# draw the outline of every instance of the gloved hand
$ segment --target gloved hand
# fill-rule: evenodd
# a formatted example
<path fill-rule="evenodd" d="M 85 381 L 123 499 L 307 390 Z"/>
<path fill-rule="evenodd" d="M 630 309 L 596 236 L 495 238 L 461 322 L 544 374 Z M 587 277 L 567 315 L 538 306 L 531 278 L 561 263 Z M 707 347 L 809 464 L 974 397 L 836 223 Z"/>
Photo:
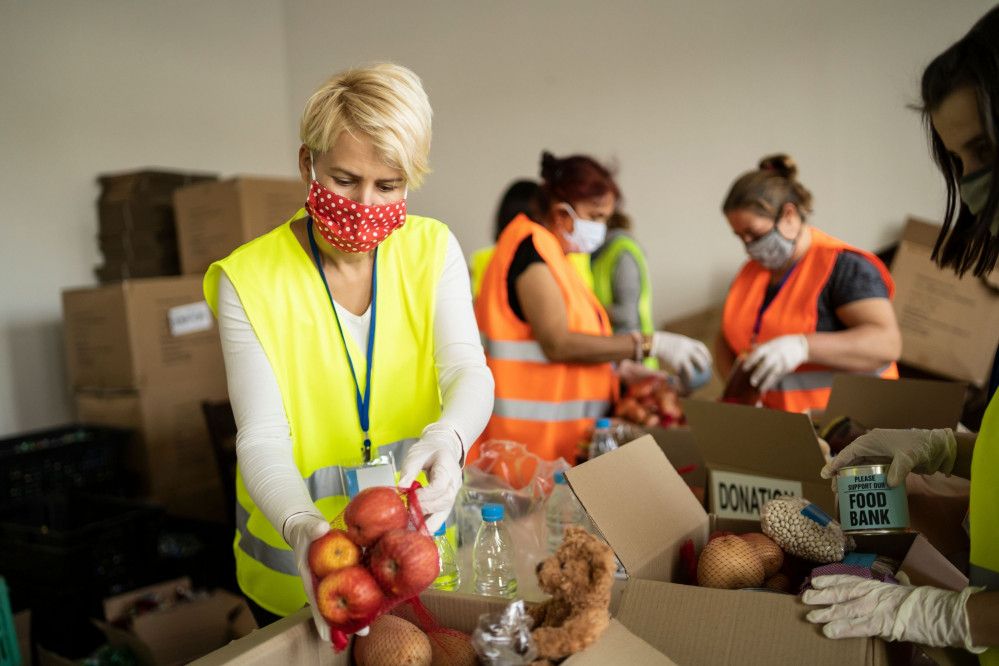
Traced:
<path fill-rule="evenodd" d="M 629 359 L 624 359 L 618 363 L 618 371 L 621 381 L 627 386 L 652 377 L 657 377 L 665 380 L 668 376 L 666 372 L 649 368 L 643 364 Z"/>
<path fill-rule="evenodd" d="M 823 478 L 834 478 L 840 468 L 869 463 L 891 461 L 887 474 L 887 483 L 893 487 L 901 485 L 910 471 L 927 474 L 939 471 L 950 474 L 956 460 L 957 442 L 951 429 L 924 430 L 918 429 L 904 430 L 874 429 L 853 441 L 823 467 L 820 473 Z"/>
<path fill-rule="evenodd" d="M 812 605 L 833 604 L 825 608 L 813 610 L 805 616 L 813 623 L 825 623 L 823 633 L 830 638 L 878 636 L 887 640 L 908 641 L 936 647 L 961 647 L 978 654 L 986 650 L 972 646 L 966 604 L 968 596 L 985 588 L 969 587 L 957 592 L 928 587 L 915 587 L 869 580 L 849 575 L 828 575 L 814 578 L 811 583 L 815 589 L 806 591 L 802 597 L 804 603 Z"/>
<path fill-rule="evenodd" d="M 652 333 L 651 355 L 670 366 L 682 377 L 690 377 L 694 375 L 695 369 L 703 371 L 710 367 L 712 357 L 706 345 L 698 341 L 683 335 L 668 332 L 659 331 Z"/>
<path fill-rule="evenodd" d="M 330 531 L 330 524 L 318 513 L 298 513 L 287 519 L 284 526 L 284 534 L 286 540 L 293 550 L 298 571 L 301 578 L 316 627 L 320 637 L 325 642 L 330 642 L 330 628 L 326 621 L 320 614 L 316 604 L 313 577 L 308 560 L 309 549 L 313 541 L 320 538 Z"/>
<path fill-rule="evenodd" d="M 417 490 L 416 495 L 426 519 L 426 528 L 432 534 L 442 525 L 450 512 L 463 481 L 460 461 L 463 455 L 463 448 L 457 433 L 450 426 L 439 422 L 428 425 L 422 432 L 420 440 L 409 449 L 401 468 L 400 487 L 409 487 L 421 471 L 427 470 L 428 486 Z"/>
<path fill-rule="evenodd" d="M 806 337 L 802 334 L 779 336 L 778 337 L 756 346 L 743 361 L 742 366 L 747 371 L 751 370 L 750 383 L 762 393 L 772 390 L 778 382 L 808 360 L 809 349 Z"/>

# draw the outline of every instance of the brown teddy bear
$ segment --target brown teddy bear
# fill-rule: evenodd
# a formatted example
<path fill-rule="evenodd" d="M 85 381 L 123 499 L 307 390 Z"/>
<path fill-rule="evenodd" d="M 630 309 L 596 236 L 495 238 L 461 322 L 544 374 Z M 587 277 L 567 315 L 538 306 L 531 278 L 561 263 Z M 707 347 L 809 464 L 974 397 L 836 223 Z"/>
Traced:
<path fill-rule="evenodd" d="M 532 635 L 536 644 L 539 660 L 533 664 L 544 664 L 560 660 L 583 650 L 596 641 L 608 626 L 610 617 L 608 610 L 616 565 L 612 549 L 603 541 L 579 527 L 566 528 L 563 542 L 552 555 L 538 563 L 537 578 L 541 589 L 553 596 L 549 599 L 526 610 L 534 620 Z"/>

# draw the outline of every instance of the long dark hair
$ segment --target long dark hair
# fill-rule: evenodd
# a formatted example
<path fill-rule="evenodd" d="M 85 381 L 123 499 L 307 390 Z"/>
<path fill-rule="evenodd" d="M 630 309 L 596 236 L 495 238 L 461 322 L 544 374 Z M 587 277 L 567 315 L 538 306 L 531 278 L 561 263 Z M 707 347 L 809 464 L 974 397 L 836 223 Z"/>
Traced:
<path fill-rule="evenodd" d="M 494 239 L 497 240 L 502 232 L 511 221 L 520 214 L 524 214 L 535 221 L 538 216 L 537 209 L 537 199 L 541 184 L 531 180 L 519 180 L 514 182 L 507 188 L 499 204 L 496 214 L 494 229 Z"/>
<path fill-rule="evenodd" d="M 951 267 L 960 276 L 973 268 L 974 275 L 983 276 L 991 272 L 999 255 L 999 239 L 992 235 L 989 228 L 999 206 L 999 183 L 994 173 L 987 202 L 976 218 L 960 201 L 959 183 L 963 170 L 947 150 L 932 124 L 931 115 L 952 92 L 963 87 L 971 87 L 975 92 L 981 124 L 995 149 L 996 143 L 996 129 L 999 125 L 999 5 L 980 19 L 964 37 L 934 59 L 924 71 L 921 86 L 922 104 L 920 108 L 924 125 L 927 130 L 934 159 L 944 176 L 947 192 L 946 207 L 942 230 L 935 243 L 932 258 L 942 267 Z"/>

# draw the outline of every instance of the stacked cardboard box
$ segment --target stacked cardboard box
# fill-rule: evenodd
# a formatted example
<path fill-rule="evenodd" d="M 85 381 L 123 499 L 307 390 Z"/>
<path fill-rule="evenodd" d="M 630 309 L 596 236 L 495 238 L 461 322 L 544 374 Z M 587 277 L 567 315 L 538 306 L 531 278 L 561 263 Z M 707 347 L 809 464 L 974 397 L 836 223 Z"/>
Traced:
<path fill-rule="evenodd" d="M 183 186 L 216 179 L 215 175 L 146 170 L 126 173 L 102 175 L 98 178 L 102 191 L 98 202 L 99 242 L 105 264 L 96 270 L 100 282 L 109 282 L 123 279 L 180 274 L 180 267 L 172 199 L 173 190 Z"/>
<path fill-rule="evenodd" d="M 306 185 L 299 179 L 256 178 L 243 176 L 219 182 L 206 182 L 178 189 L 173 198 L 180 255 L 180 269 L 183 274 L 203 274 L 212 262 L 224 258 L 236 248 L 286 222 L 304 205 L 307 193 Z"/>
<path fill-rule="evenodd" d="M 141 496 L 164 505 L 173 515 L 224 521 L 228 509 L 224 507 L 218 473 L 200 403 L 227 399 L 226 378 L 216 322 L 202 295 L 202 276 L 175 276 L 124 281 L 99 287 L 68 290 L 63 293 L 64 329 L 68 368 L 80 422 L 130 428 L 137 432 L 126 457 L 125 465 L 139 477 Z"/>

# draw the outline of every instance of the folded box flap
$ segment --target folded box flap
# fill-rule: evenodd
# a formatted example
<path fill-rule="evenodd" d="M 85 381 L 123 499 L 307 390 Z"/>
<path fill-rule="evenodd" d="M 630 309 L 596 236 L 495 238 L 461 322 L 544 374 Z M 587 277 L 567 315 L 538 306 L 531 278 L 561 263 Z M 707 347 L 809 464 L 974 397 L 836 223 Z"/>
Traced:
<path fill-rule="evenodd" d="M 804 616 L 811 609 L 793 595 L 745 590 L 721 590 L 651 581 L 630 579 L 625 587 L 617 617 L 630 631 L 679 664 L 808 664 L 812 666 L 840 666 L 844 664 L 880 663 L 871 650 L 883 649 L 883 643 L 864 638 L 830 640 L 822 634 L 819 626 L 809 623 Z"/>
<path fill-rule="evenodd" d="M 683 410 L 705 462 L 710 466 L 723 465 L 729 469 L 772 477 L 808 481 L 819 481 L 819 472 L 825 462 L 810 418 L 806 415 L 742 405 L 681 398 Z"/>
<path fill-rule="evenodd" d="M 632 664 L 646 666 L 668 666 L 676 663 L 636 636 L 617 620 L 612 619 L 609 625 L 597 642 L 588 647 L 585 651 L 572 655 L 562 663 L 568 666 L 604 666 L 608 664 Z"/>
<path fill-rule="evenodd" d="M 703 545 L 707 535 L 707 514 L 652 437 L 646 435 L 611 452 L 588 461 L 565 472 L 566 480 L 597 527 L 614 550 L 629 575 L 671 581 L 679 560 L 679 546 L 687 539 L 694 539 L 697 548 Z"/>
<path fill-rule="evenodd" d="M 884 379 L 876 376 L 847 373 L 837 373 L 834 378 L 830 397 L 823 417 L 823 427 L 835 418 L 845 415 L 866 428 L 956 428 L 962 413 L 967 385 L 963 382 L 917 379 Z"/>

